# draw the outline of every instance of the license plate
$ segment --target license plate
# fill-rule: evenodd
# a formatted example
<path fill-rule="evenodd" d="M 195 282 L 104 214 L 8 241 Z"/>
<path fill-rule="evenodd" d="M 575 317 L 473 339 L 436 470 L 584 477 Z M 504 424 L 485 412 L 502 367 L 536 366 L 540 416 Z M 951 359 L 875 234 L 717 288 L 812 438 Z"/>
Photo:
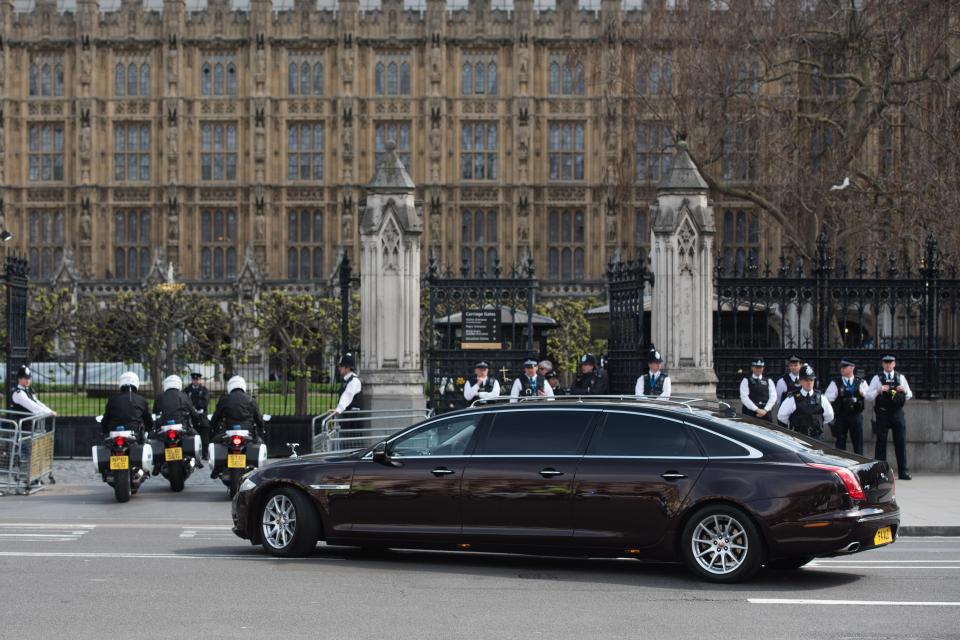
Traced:
<path fill-rule="evenodd" d="M 129 470 L 129 456 L 110 456 L 110 470 Z"/>
<path fill-rule="evenodd" d="M 165 461 L 169 462 L 174 461 L 179 461 L 183 459 L 183 451 L 181 447 L 174 447 L 165 449 Z"/>
<path fill-rule="evenodd" d="M 874 545 L 881 545 L 888 544 L 893 542 L 892 531 L 891 527 L 885 527 L 880 529 L 875 533 L 874 540 Z"/>
<path fill-rule="evenodd" d="M 246 454 L 228 454 L 227 467 L 230 468 L 246 468 Z"/>

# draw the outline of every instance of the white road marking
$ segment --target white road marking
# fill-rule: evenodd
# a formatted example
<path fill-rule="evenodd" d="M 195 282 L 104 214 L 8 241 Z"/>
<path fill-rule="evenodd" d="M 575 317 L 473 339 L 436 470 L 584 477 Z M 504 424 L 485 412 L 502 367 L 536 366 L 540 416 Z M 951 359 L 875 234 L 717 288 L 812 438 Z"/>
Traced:
<path fill-rule="evenodd" d="M 280 558 L 264 555 L 199 554 L 176 554 L 170 553 L 162 554 L 99 552 L 28 552 L 0 551 L 0 557 L 56 558 L 93 558 L 116 559 L 206 559 L 219 560 L 223 559 L 236 560 L 281 561 L 298 560 L 304 560 L 300 558 Z M 312 560 L 339 560 L 339 558 L 308 558 Z"/>
<path fill-rule="evenodd" d="M 27 542 L 70 542 L 79 540 L 82 536 L 95 529 L 95 525 L 73 525 L 69 524 L 59 525 L 15 523 L 13 524 L 0 524 L 0 541 Z"/>
<path fill-rule="evenodd" d="M 799 605 L 842 605 L 865 606 L 914 606 L 937 607 L 960 607 L 960 602 L 938 601 L 876 601 L 811 599 L 784 599 L 762 598 L 749 598 L 748 602 L 756 604 Z"/>
<path fill-rule="evenodd" d="M 184 527 L 179 536 L 182 539 L 215 540 L 235 539 L 236 537 L 230 526 L 197 526 L 195 527 Z"/>

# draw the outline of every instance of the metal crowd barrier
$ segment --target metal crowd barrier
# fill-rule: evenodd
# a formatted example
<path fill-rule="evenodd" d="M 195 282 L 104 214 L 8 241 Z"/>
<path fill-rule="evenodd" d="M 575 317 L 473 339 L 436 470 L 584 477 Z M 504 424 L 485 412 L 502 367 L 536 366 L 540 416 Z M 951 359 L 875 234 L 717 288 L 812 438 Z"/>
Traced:
<path fill-rule="evenodd" d="M 55 416 L 38 416 L 23 412 L 0 410 L 0 495 L 7 493 L 24 494 L 28 495 L 45 488 L 40 481 L 43 476 L 52 476 L 55 429 Z"/>
<path fill-rule="evenodd" d="M 370 410 L 350 411 L 340 415 L 329 413 L 317 416 L 312 419 L 311 425 L 313 436 L 313 452 L 342 451 L 368 447 L 399 431 L 431 417 L 433 413 L 432 408 L 422 410 Z"/>

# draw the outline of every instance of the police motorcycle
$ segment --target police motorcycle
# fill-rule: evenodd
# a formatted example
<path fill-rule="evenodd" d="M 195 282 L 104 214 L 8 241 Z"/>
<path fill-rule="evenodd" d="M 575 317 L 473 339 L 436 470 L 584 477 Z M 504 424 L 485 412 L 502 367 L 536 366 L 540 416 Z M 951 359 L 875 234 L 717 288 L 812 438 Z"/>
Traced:
<path fill-rule="evenodd" d="M 245 428 L 241 425 L 234 425 L 225 430 L 222 443 L 210 443 L 208 450 L 208 456 L 216 474 L 228 489 L 230 499 L 234 497 L 238 491 L 244 475 L 249 471 L 264 465 L 267 460 L 267 445 L 254 442 L 254 436 L 249 429 Z M 271 415 L 264 415 L 263 420 L 268 423 L 271 419 Z"/>
<path fill-rule="evenodd" d="M 223 432 L 218 432 L 208 448 L 208 459 L 212 468 L 211 478 L 219 478 L 228 488 L 230 498 L 234 497 L 238 491 L 244 475 L 249 471 L 264 465 L 267 460 L 267 445 L 261 442 L 255 429 L 260 422 L 270 422 L 271 416 L 260 414 L 255 402 L 246 393 L 246 382 L 241 376 L 234 376 L 227 381 L 226 393 L 218 403 L 216 412 L 208 417 L 214 429 L 224 428 Z"/>
<path fill-rule="evenodd" d="M 172 492 L 181 492 L 184 488 L 185 482 L 197 466 L 203 450 L 200 435 L 190 433 L 190 428 L 174 419 L 168 419 L 161 425 L 162 415 L 153 414 L 154 423 L 158 425 L 151 441 L 155 463 L 153 475 L 161 475 L 169 481 Z M 176 375 L 170 375 L 163 382 L 163 394 L 173 389 L 179 393 L 183 386 L 181 378 Z M 158 409 L 155 403 L 155 411 L 170 411 L 170 409 Z M 173 417 L 178 417 L 180 412 L 172 413 Z"/>
<path fill-rule="evenodd" d="M 154 452 L 154 459 L 159 467 L 159 473 L 169 481 L 171 490 L 175 492 L 183 491 L 186 480 L 196 468 L 197 460 L 202 450 L 201 439 L 198 434 L 190 435 L 182 424 L 177 424 L 174 420 L 169 420 L 159 428 L 160 439 L 151 441 Z"/>
<path fill-rule="evenodd" d="M 152 447 L 138 442 L 136 432 L 119 425 L 110 431 L 103 444 L 92 446 L 92 459 L 96 472 L 101 475 L 102 480 L 114 488 L 116 501 L 123 503 L 129 501 L 131 495 L 137 493 L 140 486 L 149 476 L 147 470 L 153 467 L 153 454 Z M 101 423 L 104 416 L 97 416 L 96 421 Z"/>

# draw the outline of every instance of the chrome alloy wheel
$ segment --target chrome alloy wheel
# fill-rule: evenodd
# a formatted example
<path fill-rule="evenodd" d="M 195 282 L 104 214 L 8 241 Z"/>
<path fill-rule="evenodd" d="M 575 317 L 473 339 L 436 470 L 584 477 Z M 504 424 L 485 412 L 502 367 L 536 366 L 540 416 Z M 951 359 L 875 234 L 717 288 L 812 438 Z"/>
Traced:
<path fill-rule="evenodd" d="M 272 548 L 279 549 L 284 549 L 291 544 L 296 531 L 297 514 L 293 503 L 286 495 L 278 494 L 270 498 L 263 511 L 262 526 L 263 537 Z"/>
<path fill-rule="evenodd" d="M 734 518 L 727 515 L 710 515 L 701 520 L 694 530 L 691 540 L 694 559 L 705 571 L 717 575 L 727 575 L 740 568 L 748 556 L 749 546 L 746 532 L 742 524 Z"/>

